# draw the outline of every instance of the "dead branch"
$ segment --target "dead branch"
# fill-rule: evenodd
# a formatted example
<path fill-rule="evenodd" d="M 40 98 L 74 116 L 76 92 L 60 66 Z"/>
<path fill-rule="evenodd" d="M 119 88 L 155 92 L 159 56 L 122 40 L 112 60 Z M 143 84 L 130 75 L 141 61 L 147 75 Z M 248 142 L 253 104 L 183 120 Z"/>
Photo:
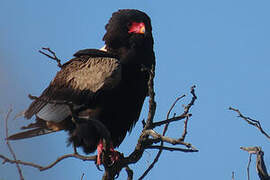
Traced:
<path fill-rule="evenodd" d="M 28 166 L 39 169 L 40 171 L 44 171 L 49 169 L 53 167 L 60 162 L 65 159 L 73 157 L 84 161 L 96 161 L 96 156 L 83 156 L 78 154 L 72 153 L 74 154 L 68 154 L 61 156 L 55 160 L 55 161 L 46 166 L 42 166 L 34 163 L 22 161 L 20 160 L 13 160 L 8 158 L 8 157 L 1 155 L 0 154 L 0 158 L 4 160 L 3 164 L 7 162 L 13 164 L 19 164 L 23 165 Z"/>
<path fill-rule="evenodd" d="M 150 127 L 151 127 L 153 123 L 153 119 L 155 114 L 156 108 L 155 96 L 154 87 L 154 82 L 155 70 L 155 66 L 153 65 L 151 69 L 151 70 L 147 71 L 149 72 L 148 91 L 149 95 L 149 108 L 147 120 L 143 130 L 150 129 Z"/>
<path fill-rule="evenodd" d="M 166 142 L 172 145 L 176 145 L 178 144 L 186 146 L 188 148 L 195 149 L 193 150 L 197 149 L 190 143 L 187 143 L 182 141 L 182 138 L 176 139 L 165 136 L 163 136 L 160 134 L 151 129 L 149 130 L 143 131 L 144 135 L 148 135 L 152 137 L 151 141 L 152 139 L 153 141 L 151 142 L 155 143 L 162 142 L 160 141 Z"/>
<path fill-rule="evenodd" d="M 83 178 L 85 174 L 83 173 L 81 177 L 81 180 L 83 180 Z"/>
<path fill-rule="evenodd" d="M 191 149 L 177 148 L 172 147 L 160 146 L 156 146 L 152 145 L 152 146 L 147 147 L 147 149 L 156 149 L 163 150 L 174 151 L 189 152 L 198 152 L 198 150 L 196 149 Z"/>
<path fill-rule="evenodd" d="M 171 106 L 168 112 L 167 111 L 166 120 L 168 120 L 169 119 L 171 112 L 179 100 L 185 97 L 186 95 L 185 94 L 177 98 L 176 99 Z M 169 125 L 169 123 L 168 123 L 166 124 L 165 124 L 162 135 L 164 136 L 165 135 Z"/>
<path fill-rule="evenodd" d="M 153 161 L 150 165 L 144 172 L 140 177 L 139 179 L 143 179 L 149 172 L 154 166 L 156 162 L 157 163 L 159 159 L 159 157 L 160 157 L 163 150 L 164 149 L 160 148 L 156 156 Z M 170 116 L 170 114 L 173 109 L 178 101 L 184 97 L 185 97 L 185 95 L 181 95 L 183 96 L 178 97 L 171 106 L 168 112 L 167 113 L 166 120 L 168 120 Z M 168 130 L 169 123 L 166 123 L 164 127 L 162 135 L 164 136 L 165 135 L 167 130 Z M 162 148 L 164 143 L 162 140 L 160 145 Z M 148 148 L 150 148 L 149 146 Z"/>
<path fill-rule="evenodd" d="M 260 179 L 263 180 L 270 180 L 270 177 L 267 171 L 267 169 L 265 165 L 263 155 L 264 157 L 264 152 L 260 149 L 261 150 L 257 152 L 256 165 L 257 172 Z"/>
<path fill-rule="evenodd" d="M 256 154 L 257 156 L 256 163 L 256 167 L 258 175 L 261 180 L 270 180 L 270 176 L 268 175 L 267 170 L 264 163 L 263 156 L 264 153 L 263 152 L 261 149 L 261 147 L 256 146 L 254 147 L 240 147 L 240 149 L 241 149 L 248 152 L 249 154 L 249 158 L 247 168 L 247 172 L 248 180 L 250 179 L 249 170 L 251 159 L 252 154 Z M 237 112 L 238 116 L 239 117 L 243 119 L 249 124 L 255 127 L 264 135 L 269 139 L 270 139 L 270 137 L 263 129 L 259 121 L 243 115 L 240 111 L 240 110 L 235 108 L 229 107 L 229 111 L 230 110 Z"/>
<path fill-rule="evenodd" d="M 241 117 L 243 119 L 249 124 L 255 127 L 270 140 L 270 136 L 265 132 L 261 126 L 260 122 L 257 120 L 253 119 L 249 117 L 244 116 L 240 111 L 240 110 L 230 107 L 229 106 L 229 110 L 230 110 L 234 111 L 238 113 L 238 117 Z"/>
<path fill-rule="evenodd" d="M 38 52 L 44 55 L 57 62 L 57 66 L 60 68 L 62 68 L 61 60 L 56 56 L 56 53 L 49 48 L 47 48 L 43 47 L 42 50 L 39 50 Z M 42 51 L 43 50 L 47 51 L 51 54 L 47 54 L 47 53 Z"/>
<path fill-rule="evenodd" d="M 16 161 L 17 161 L 16 155 L 11 146 L 8 139 L 7 140 L 8 136 L 8 120 L 12 111 L 12 109 L 11 107 L 8 111 L 8 112 L 5 118 L 5 124 L 6 138 L 5 136 L 6 140 L 6 143 L 9 150 L 15 162 Z M 20 169 L 19 163 L 16 163 L 16 165 L 20 178 L 20 180 L 24 180 L 24 179 L 21 168 Z"/>
<path fill-rule="evenodd" d="M 247 168 L 247 172 L 248 180 L 250 180 L 250 175 L 249 171 L 250 167 L 251 159 L 252 154 L 249 154 L 249 158 Z"/>
<path fill-rule="evenodd" d="M 261 180 L 270 180 L 270 176 L 268 175 L 266 166 L 265 165 L 263 155 L 264 157 L 264 153 L 261 148 L 261 147 L 256 146 L 254 147 L 240 147 L 240 149 L 241 149 L 248 152 L 249 154 L 249 159 L 247 168 L 248 180 L 250 179 L 249 170 L 250 165 L 251 161 L 251 157 L 254 153 L 255 154 L 257 155 L 256 162 L 256 168 L 258 175 L 260 179 Z"/>
<path fill-rule="evenodd" d="M 166 120 L 154 123 L 153 122 L 152 126 L 155 127 L 166 124 L 163 130 L 162 136 L 156 133 L 156 137 L 160 137 L 164 136 L 168 128 L 170 122 L 171 122 L 183 119 L 186 117 L 184 129 L 184 131 L 181 138 L 178 139 L 180 140 L 173 140 L 176 142 L 178 141 L 183 143 L 185 142 L 183 142 L 187 133 L 187 125 L 188 119 L 191 115 L 192 114 L 188 114 L 190 108 L 194 103 L 197 98 L 194 91 L 195 87 L 196 86 L 192 86 L 191 89 L 191 93 L 193 96 L 193 97 L 190 103 L 185 108 L 184 113 L 179 116 L 175 117 L 175 115 L 173 118 L 169 119 L 171 111 L 172 111 L 178 101 L 184 97 L 186 96 L 184 95 L 183 95 L 177 98 L 171 106 L 168 112 L 167 113 Z M 158 161 L 160 156 L 161 156 L 162 150 L 170 150 L 175 149 L 173 150 L 177 149 L 175 148 L 166 147 L 162 148 L 165 141 L 161 140 L 161 145 L 160 143 L 159 151 L 153 161 L 150 165 L 144 172 L 139 179 L 141 180 L 142 179 L 146 176 Z M 184 149 L 179 148 L 178 151 L 186 152 L 187 149 L 184 150 Z M 195 147 L 193 152 L 197 152 L 196 148 Z M 185 144 L 189 146 L 191 144 Z M 152 147 L 154 146 L 149 146 Z"/>
<path fill-rule="evenodd" d="M 127 166 L 125 169 L 127 173 L 128 177 L 127 180 L 132 180 L 133 178 L 133 173 L 132 169 L 131 169 Z"/>

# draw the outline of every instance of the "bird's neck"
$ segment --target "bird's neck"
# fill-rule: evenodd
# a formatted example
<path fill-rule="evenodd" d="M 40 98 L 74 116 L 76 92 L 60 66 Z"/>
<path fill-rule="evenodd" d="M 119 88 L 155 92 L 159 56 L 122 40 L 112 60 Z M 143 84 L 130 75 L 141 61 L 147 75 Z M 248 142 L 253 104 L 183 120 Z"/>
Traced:
<path fill-rule="evenodd" d="M 152 44 L 151 46 L 137 48 L 129 47 L 125 46 L 116 48 L 112 48 L 108 46 L 106 46 L 106 51 L 117 56 L 121 62 L 121 63 L 130 65 L 132 66 L 137 65 L 141 66 L 143 64 L 148 67 L 150 68 L 153 63 L 154 63 L 155 59 L 154 59 L 155 57 L 153 49 L 153 48 Z"/>

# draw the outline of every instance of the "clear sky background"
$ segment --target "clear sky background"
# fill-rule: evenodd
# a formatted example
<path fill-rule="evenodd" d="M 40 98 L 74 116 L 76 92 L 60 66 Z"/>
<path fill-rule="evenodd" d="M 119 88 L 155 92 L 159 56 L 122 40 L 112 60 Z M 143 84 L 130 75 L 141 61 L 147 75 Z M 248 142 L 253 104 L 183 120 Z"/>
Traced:
<path fill-rule="evenodd" d="M 261 146 L 265 152 L 265 162 L 270 172 L 270 142 L 255 129 L 242 120 L 236 117 L 235 113 L 228 110 L 229 106 L 238 107 L 244 114 L 260 120 L 266 131 L 270 132 L 269 110 L 270 90 L 269 80 L 270 66 L 270 0 L 228 0 L 224 1 L 210 0 L 171 1 L 137 0 L 97 1 L 86 0 L 82 1 L 60 1 L 0 0 L 0 112 L 4 115 L 12 104 L 14 108 L 13 115 L 27 108 L 31 101 L 27 98 L 27 94 L 38 95 L 46 88 L 58 69 L 56 64 L 37 52 L 42 47 L 51 47 L 63 61 L 68 61 L 77 50 L 88 48 L 99 48 L 103 46 L 102 38 L 105 31 L 104 27 L 113 12 L 125 8 L 134 8 L 144 11 L 151 17 L 155 42 L 155 50 L 157 63 L 155 85 L 156 90 L 157 110 L 155 120 L 163 120 L 172 102 L 180 95 L 189 93 L 189 89 L 193 84 L 197 85 L 196 91 L 198 99 L 192 109 L 192 114 L 186 139 L 199 149 L 199 153 L 164 152 L 159 161 L 146 179 L 210 179 L 229 180 L 233 170 L 237 180 L 246 179 L 246 168 L 249 154 L 240 150 L 239 146 Z M 66 147 L 67 134 L 62 132 L 35 138 L 12 142 L 15 151 L 19 159 L 45 165 L 53 161 L 62 154 L 72 152 L 72 147 Z M 38 180 L 58 179 L 79 180 L 83 172 L 86 180 L 101 179 L 103 172 L 99 172 L 92 162 L 88 163 L 69 158 L 48 171 L 40 172 L 34 168 L 23 167 L 23 173 L 26 180 Z M 140 162 L 131 166 L 136 180 L 154 159 L 157 150 L 147 150 Z M 142 127 L 139 121 L 133 131 L 124 141 L 118 150 L 127 154 L 133 150 Z M 0 180 L 20 179 L 14 165 L 6 164 L 0 166 Z M 1 118 L 0 125 L 0 154 L 10 155 L 4 143 L 4 124 Z M 10 133 L 18 132 L 19 127 L 30 122 L 21 118 L 14 121 L 10 120 Z M 182 121 L 170 126 L 168 135 L 176 137 L 181 133 Z M 182 112 L 182 104 L 186 104 L 190 99 L 190 95 L 179 103 L 175 110 L 176 114 Z M 255 169 L 255 156 L 251 165 L 251 179 L 258 179 Z M 140 117 L 140 121 L 147 116 L 147 106 L 145 106 Z M 126 179 L 126 173 L 122 170 L 119 179 Z"/>

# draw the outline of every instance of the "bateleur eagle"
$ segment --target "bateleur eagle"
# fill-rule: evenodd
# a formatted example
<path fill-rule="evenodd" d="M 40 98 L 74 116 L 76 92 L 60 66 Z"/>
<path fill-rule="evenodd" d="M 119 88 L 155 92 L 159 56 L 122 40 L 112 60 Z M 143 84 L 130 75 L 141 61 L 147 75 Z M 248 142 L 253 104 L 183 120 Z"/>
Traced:
<path fill-rule="evenodd" d="M 47 88 L 43 92 L 38 99 L 34 100 L 27 110 L 24 113 L 24 117 L 29 119 L 35 116 L 37 120 L 24 128 L 29 130 L 12 135 L 8 139 L 13 140 L 27 138 L 62 130 L 69 131 L 69 142 L 76 147 L 82 147 L 85 153 L 90 153 L 96 150 L 100 141 L 103 137 L 103 133 L 91 120 L 99 121 L 105 126 L 110 133 L 113 147 L 118 147 L 126 135 L 128 131 L 131 131 L 134 125 L 138 120 L 144 100 L 148 93 L 148 85 L 149 75 L 147 71 L 143 71 L 141 67 L 151 68 L 155 63 L 155 55 L 153 49 L 153 43 L 152 30 L 150 18 L 145 13 L 138 10 L 128 9 L 124 9 L 113 13 L 107 25 L 105 26 L 106 32 L 103 38 L 105 45 L 101 50 L 95 49 L 89 49 L 81 50 L 74 54 L 74 58 L 65 63 Z M 73 112 L 78 118 L 82 117 L 86 117 L 90 120 L 81 121 L 77 121 L 72 118 L 71 109 L 69 105 L 72 105 Z M 56 102 L 67 102 L 62 104 Z"/>

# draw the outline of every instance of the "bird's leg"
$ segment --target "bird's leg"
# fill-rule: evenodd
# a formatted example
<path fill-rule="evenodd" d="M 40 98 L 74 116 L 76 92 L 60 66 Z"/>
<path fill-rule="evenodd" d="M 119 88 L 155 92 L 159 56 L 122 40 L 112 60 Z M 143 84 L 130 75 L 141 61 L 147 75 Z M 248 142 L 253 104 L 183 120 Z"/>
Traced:
<path fill-rule="evenodd" d="M 76 146 L 73 144 L 73 146 L 74 154 L 78 154 Z"/>
<path fill-rule="evenodd" d="M 101 158 L 103 150 L 103 142 L 104 141 L 100 140 L 97 147 L 97 164 L 98 166 L 102 164 Z"/>
<path fill-rule="evenodd" d="M 97 165 L 101 165 L 102 163 L 102 156 L 104 148 L 103 143 L 103 142 L 104 141 L 100 140 L 97 147 Z M 118 160 L 119 158 L 119 152 L 114 150 L 113 146 L 110 142 L 110 154 L 109 156 L 111 161 L 111 165 L 115 163 L 114 162 Z"/>

